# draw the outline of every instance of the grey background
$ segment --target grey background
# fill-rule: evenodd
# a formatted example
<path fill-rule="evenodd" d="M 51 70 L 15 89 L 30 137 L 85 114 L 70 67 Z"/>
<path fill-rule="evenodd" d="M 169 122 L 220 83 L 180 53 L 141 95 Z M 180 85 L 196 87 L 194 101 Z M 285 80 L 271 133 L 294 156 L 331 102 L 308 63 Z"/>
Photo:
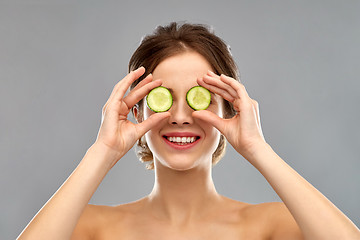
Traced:
<path fill-rule="evenodd" d="M 213 26 L 216 33 L 230 45 L 240 70 L 242 79 L 251 97 L 259 102 L 263 130 L 266 140 L 280 156 L 327 197 L 359 226 L 360 205 L 359 110 L 360 14 L 360 1 L 167 1 L 114 1 L 15 0 L 0 2 L 0 180 L 0 239 L 14 239 L 72 172 L 96 138 L 101 118 L 101 110 L 116 83 L 126 75 L 128 60 L 138 45 L 142 36 L 153 31 L 156 26 L 178 20 L 209 24 Z M 260 173 L 228 146 L 227 156 L 214 168 L 214 180 L 218 191 L 226 196 L 245 202 L 256 203 L 280 200 Z M 112 205 L 132 201 L 144 196 L 152 190 L 153 172 L 145 169 L 131 150 L 108 174 L 93 197 L 90 203 Z"/>

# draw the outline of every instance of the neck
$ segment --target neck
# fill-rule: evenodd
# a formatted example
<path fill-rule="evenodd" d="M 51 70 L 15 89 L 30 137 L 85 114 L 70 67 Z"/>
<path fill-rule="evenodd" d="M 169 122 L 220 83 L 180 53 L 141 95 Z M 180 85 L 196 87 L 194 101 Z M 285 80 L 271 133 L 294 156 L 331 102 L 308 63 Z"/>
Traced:
<path fill-rule="evenodd" d="M 214 204 L 220 200 L 220 196 L 217 192 L 214 185 L 211 174 L 211 166 L 207 167 L 198 167 L 190 170 L 180 171 L 172 170 L 159 164 L 155 169 L 155 182 L 154 187 L 148 198 L 149 205 L 156 215 L 161 218 L 164 218 L 171 222 L 187 222 L 193 218 L 201 216 L 210 209 Z"/>

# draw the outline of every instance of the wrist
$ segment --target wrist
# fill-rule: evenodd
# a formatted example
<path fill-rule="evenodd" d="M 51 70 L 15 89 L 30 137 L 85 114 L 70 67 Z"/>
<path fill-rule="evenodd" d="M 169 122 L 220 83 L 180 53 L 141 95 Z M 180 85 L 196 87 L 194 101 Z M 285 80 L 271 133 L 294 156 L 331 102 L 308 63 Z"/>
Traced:
<path fill-rule="evenodd" d="M 94 154 L 99 158 L 99 160 L 105 164 L 107 164 L 110 169 L 116 164 L 118 160 L 122 158 L 124 154 L 122 154 L 119 152 L 109 147 L 105 144 L 101 142 L 97 142 L 97 141 L 88 149 L 87 153 Z"/>
<path fill-rule="evenodd" d="M 266 152 L 273 151 L 271 147 L 268 143 L 262 141 L 255 144 L 254 144 L 250 147 L 248 149 L 244 154 L 243 157 L 249 161 L 250 163 L 254 165 L 264 154 Z"/>

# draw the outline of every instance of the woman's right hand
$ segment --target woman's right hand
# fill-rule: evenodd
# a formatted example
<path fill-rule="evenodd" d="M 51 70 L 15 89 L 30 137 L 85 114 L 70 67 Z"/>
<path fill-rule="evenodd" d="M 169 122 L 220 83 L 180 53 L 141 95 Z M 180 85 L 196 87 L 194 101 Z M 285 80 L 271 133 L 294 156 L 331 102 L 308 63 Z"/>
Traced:
<path fill-rule="evenodd" d="M 147 95 L 150 90 L 161 85 L 163 81 L 159 80 L 152 81 L 152 75 L 150 74 L 125 96 L 127 90 L 133 82 L 145 73 L 145 67 L 141 67 L 136 70 L 131 72 L 119 82 L 115 86 L 108 100 L 102 110 L 102 117 L 101 124 L 95 144 L 101 144 L 111 151 L 116 153 L 116 159 L 112 166 L 115 165 L 118 160 L 130 150 L 137 140 L 160 121 L 170 116 L 168 112 L 153 114 L 147 119 L 139 123 L 135 124 L 128 120 L 127 116 L 133 106 Z"/>

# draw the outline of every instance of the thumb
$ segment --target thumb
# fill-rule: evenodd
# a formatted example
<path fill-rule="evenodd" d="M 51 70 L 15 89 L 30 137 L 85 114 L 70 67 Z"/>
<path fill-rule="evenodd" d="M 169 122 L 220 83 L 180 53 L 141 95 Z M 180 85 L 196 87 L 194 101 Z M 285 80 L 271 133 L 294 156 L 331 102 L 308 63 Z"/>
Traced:
<path fill-rule="evenodd" d="M 214 113 L 206 110 L 202 110 L 198 111 L 195 111 L 192 113 L 193 117 L 197 118 L 201 120 L 209 123 L 219 130 L 220 132 L 224 134 L 224 126 L 225 126 L 224 122 L 225 120 Z"/>
<path fill-rule="evenodd" d="M 162 112 L 164 113 L 159 113 L 153 114 L 148 118 L 140 123 L 136 124 L 139 136 L 139 138 L 142 136 L 153 127 L 158 124 L 159 124 L 159 122 L 169 117 L 171 113 L 167 112 Z"/>

